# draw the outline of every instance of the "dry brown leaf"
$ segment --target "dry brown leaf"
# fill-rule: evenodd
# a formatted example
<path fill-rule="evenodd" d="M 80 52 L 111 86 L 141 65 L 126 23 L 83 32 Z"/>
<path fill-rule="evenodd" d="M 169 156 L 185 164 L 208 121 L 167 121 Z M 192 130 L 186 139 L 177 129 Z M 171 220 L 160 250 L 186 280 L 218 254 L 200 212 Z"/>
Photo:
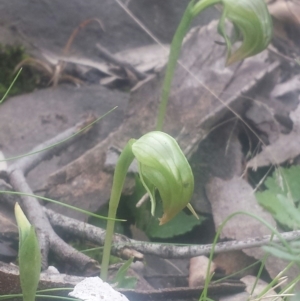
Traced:
<path fill-rule="evenodd" d="M 253 299 L 254 296 L 254 298 L 258 296 L 266 289 L 269 284 L 266 282 L 260 279 L 259 278 L 257 284 L 256 281 L 256 277 L 249 275 L 242 278 L 241 277 L 241 281 L 245 283 L 246 287 L 246 291 L 250 294 Z M 278 296 L 278 295 L 273 289 L 269 289 L 266 294 L 264 294 L 261 298 L 255 299 L 258 300 L 273 300 L 272 297 L 278 301 L 282 300 L 282 298 Z M 251 294 L 252 290 L 254 285 L 255 285 L 255 287 L 253 293 Z"/>
<path fill-rule="evenodd" d="M 292 23 L 296 26 L 300 26 L 300 7 L 299 2 L 295 1 L 277 0 L 273 1 L 268 4 L 268 8 L 271 15 L 277 19 L 283 22 L 287 22 Z"/>
<path fill-rule="evenodd" d="M 299 1 L 273 0 L 268 4 L 269 11 L 273 17 L 274 33 L 275 37 L 278 37 L 290 45 L 297 44 L 298 36 L 300 32 L 300 8 Z"/>
<path fill-rule="evenodd" d="M 198 256 L 190 259 L 189 276 L 189 286 L 190 288 L 195 287 L 197 287 L 204 284 L 206 278 L 208 266 L 209 266 L 209 259 L 205 256 Z M 215 264 L 212 262 L 210 266 L 210 274 L 212 274 L 215 270 Z"/>
<path fill-rule="evenodd" d="M 246 292 L 233 295 L 220 298 L 220 301 L 246 301 L 250 300 L 263 301 L 269 301 L 273 300 L 280 301 L 282 300 L 273 289 L 271 289 L 265 294 L 260 298 L 256 298 L 268 285 L 269 284 L 259 279 L 257 283 L 256 282 L 256 277 L 252 276 L 246 276 L 242 278 L 241 277 L 241 281 L 245 283 L 246 287 Z M 251 294 L 254 284 L 255 288 L 252 294 Z"/>
<path fill-rule="evenodd" d="M 271 215 L 267 212 L 257 203 L 252 187 L 242 178 L 235 176 L 226 181 L 219 178 L 212 178 L 206 186 L 206 193 L 211 205 L 215 226 L 217 229 L 228 216 L 238 211 L 245 211 L 258 216 L 268 222 L 275 228 L 276 224 Z M 266 228 L 263 224 L 250 216 L 242 215 L 237 215 L 228 221 L 224 227 L 221 234 L 221 238 L 240 240 L 248 238 L 271 234 L 271 231 Z"/>
<path fill-rule="evenodd" d="M 135 67 L 138 71 L 142 72 L 157 71 L 159 70 L 166 64 L 169 52 L 169 45 L 164 45 L 165 49 L 163 49 L 160 45 L 154 44 L 143 46 L 143 47 L 134 48 L 116 53 L 115 56 L 121 60 L 130 64 Z"/>
<path fill-rule="evenodd" d="M 216 268 L 222 270 L 225 274 L 226 275 L 230 275 L 235 274 L 236 277 L 242 277 L 248 275 L 255 275 L 257 269 L 256 265 L 250 268 L 242 271 L 241 270 L 246 268 L 255 262 L 255 260 L 251 257 L 247 256 L 246 254 L 241 251 L 230 251 L 232 252 L 227 252 L 218 254 L 214 257 L 214 261 Z"/>
<path fill-rule="evenodd" d="M 300 90 L 300 75 L 297 75 L 293 76 L 288 80 L 282 83 L 276 85 L 274 89 L 273 89 L 271 93 L 271 97 L 276 97 L 276 98 L 284 96 L 292 92 L 296 92 Z"/>
<path fill-rule="evenodd" d="M 190 161 L 192 166 L 196 184 L 194 194 L 192 198 L 193 205 L 198 212 L 205 213 L 211 213 L 211 207 L 205 193 L 205 185 L 211 177 L 219 177 L 223 179 L 229 179 L 235 175 L 240 175 L 243 171 L 242 161 L 243 159 L 241 144 L 238 138 L 237 122 L 233 121 L 234 122 L 229 122 L 221 127 L 217 127 L 201 142 L 197 151 Z"/>
<path fill-rule="evenodd" d="M 106 63 L 95 61 L 88 58 L 80 57 L 72 55 L 64 56 L 55 54 L 55 53 L 50 52 L 47 50 L 42 50 L 42 54 L 43 56 L 50 64 L 54 66 L 58 64 L 61 60 L 62 61 L 66 63 L 69 63 L 83 66 L 96 69 L 105 74 L 113 76 L 115 74 L 110 71 L 109 65 Z"/>
<path fill-rule="evenodd" d="M 247 119 L 252 121 L 251 122 L 255 125 L 255 128 L 259 130 L 261 132 L 260 136 L 263 141 L 265 140 L 264 137 L 266 134 L 267 140 L 270 144 L 277 140 L 280 134 L 281 130 L 279 122 L 276 119 L 274 115 L 274 110 L 268 106 L 265 102 L 254 102 L 252 106 L 250 107 L 246 113 L 246 115 Z"/>
<path fill-rule="evenodd" d="M 293 159 L 300 154 L 300 106 L 298 106 L 296 110 L 290 113 L 290 117 L 293 122 L 293 129 L 291 133 L 287 135 L 280 135 L 278 140 L 272 144 L 265 147 L 262 152 L 253 158 L 248 162 L 247 167 L 250 168 L 256 169 L 263 166 L 274 165 L 280 164 L 286 161 Z"/>

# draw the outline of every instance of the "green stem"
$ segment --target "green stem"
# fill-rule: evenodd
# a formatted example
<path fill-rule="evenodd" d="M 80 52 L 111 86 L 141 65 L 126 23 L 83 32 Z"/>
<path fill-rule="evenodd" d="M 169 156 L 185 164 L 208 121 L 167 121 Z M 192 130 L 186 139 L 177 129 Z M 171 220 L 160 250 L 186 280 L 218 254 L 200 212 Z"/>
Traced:
<path fill-rule="evenodd" d="M 19 76 L 22 70 L 22 68 L 20 68 L 20 69 L 14 78 L 12 82 L 4 95 L 0 101 L 0 104 L 3 102 L 9 93 L 14 84 Z"/>
<path fill-rule="evenodd" d="M 182 43 L 185 36 L 190 26 L 192 19 L 193 21 L 192 9 L 194 5 L 195 0 L 192 0 L 189 4 L 185 12 L 177 29 L 171 44 L 170 53 L 165 76 L 161 95 L 161 99 L 158 112 L 156 130 L 161 131 L 163 126 L 169 96 L 173 77 L 177 62 L 180 52 Z"/>
<path fill-rule="evenodd" d="M 199 301 L 206 301 L 210 298 L 207 298 L 209 282 L 210 282 L 210 269 L 213 258 L 215 247 L 221 233 L 221 232 L 228 221 L 237 215 L 246 215 L 251 217 L 257 220 L 263 224 L 270 230 L 271 230 L 273 235 L 276 235 L 279 239 L 282 245 L 286 247 L 287 250 L 291 252 L 291 248 L 290 247 L 286 241 L 276 229 L 262 218 L 251 213 L 243 211 L 238 211 L 228 216 L 222 223 L 219 227 L 214 239 L 212 246 L 211 252 L 210 253 L 209 262 L 206 275 L 204 287 L 201 295 L 199 299 Z"/>
<path fill-rule="evenodd" d="M 134 158 L 132 151 L 132 144 L 136 141 L 132 138 L 127 144 L 123 150 L 117 162 L 114 174 L 113 183 L 109 205 L 108 218 L 115 218 L 121 195 L 127 172 L 128 169 Z M 101 268 L 101 277 L 103 281 L 107 280 L 110 255 L 115 222 L 114 220 L 108 220 L 107 223 L 103 254 Z"/>
<path fill-rule="evenodd" d="M 202 11 L 208 7 L 217 3 L 221 3 L 221 0 L 205 0 L 199 1 L 195 4 L 196 0 L 192 0 L 189 4 L 185 12 L 177 29 L 171 44 L 170 53 L 165 76 L 161 95 L 161 99 L 158 112 L 156 130 L 162 130 L 167 107 L 171 86 L 174 75 L 175 70 L 179 56 L 183 40 L 188 30 L 193 19 Z"/>

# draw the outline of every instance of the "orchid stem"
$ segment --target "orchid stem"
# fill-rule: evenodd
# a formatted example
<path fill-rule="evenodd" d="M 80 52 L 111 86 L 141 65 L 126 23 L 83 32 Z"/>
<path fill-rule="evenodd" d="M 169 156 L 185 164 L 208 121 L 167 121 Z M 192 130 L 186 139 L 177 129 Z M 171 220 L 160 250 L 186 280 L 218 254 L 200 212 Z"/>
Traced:
<path fill-rule="evenodd" d="M 134 158 L 132 151 L 132 145 L 136 140 L 131 138 L 123 150 L 117 162 L 114 174 L 113 182 L 109 204 L 108 218 L 115 218 L 120 199 L 126 176 L 128 169 Z M 103 281 L 106 281 L 108 276 L 108 269 L 111 250 L 112 240 L 114 232 L 115 220 L 108 220 L 107 223 L 103 254 L 101 268 L 101 272 L 100 276 Z"/>
<path fill-rule="evenodd" d="M 161 95 L 161 99 L 158 112 L 156 130 L 160 131 L 162 130 L 166 112 L 171 86 L 176 66 L 179 56 L 183 40 L 190 26 L 192 19 L 193 21 L 192 9 L 194 5 L 195 0 L 192 0 L 189 4 L 185 12 L 177 29 L 171 44 L 170 53 L 165 76 Z"/>

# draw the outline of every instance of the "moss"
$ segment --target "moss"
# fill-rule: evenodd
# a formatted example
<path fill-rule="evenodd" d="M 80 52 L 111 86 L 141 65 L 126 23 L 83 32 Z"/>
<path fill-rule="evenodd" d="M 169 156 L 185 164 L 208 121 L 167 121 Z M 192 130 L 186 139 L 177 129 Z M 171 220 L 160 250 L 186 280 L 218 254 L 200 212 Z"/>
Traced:
<path fill-rule="evenodd" d="M 23 60 L 28 57 L 25 52 L 24 47 L 20 46 L 16 46 L 4 45 L 0 44 L 0 99 L 1 99 L 16 75 L 15 71 L 15 67 Z M 39 81 L 39 75 L 34 73 L 30 67 L 25 66 L 22 71 L 14 85 L 10 91 L 9 96 L 13 95 L 29 92 L 33 90 L 37 85 Z"/>

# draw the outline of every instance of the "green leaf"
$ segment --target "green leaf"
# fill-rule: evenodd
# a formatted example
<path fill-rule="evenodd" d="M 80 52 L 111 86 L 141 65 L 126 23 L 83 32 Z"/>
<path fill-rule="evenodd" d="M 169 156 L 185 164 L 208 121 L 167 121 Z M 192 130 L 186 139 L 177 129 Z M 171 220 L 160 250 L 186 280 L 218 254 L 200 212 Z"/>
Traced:
<path fill-rule="evenodd" d="M 41 257 L 40 250 L 37 237 L 33 226 L 29 222 L 18 203 L 16 203 L 15 208 L 15 214 L 19 230 L 19 260 L 20 280 L 23 296 L 23 301 L 31 301 L 35 300 L 35 296 L 38 285 L 40 275 L 41 267 Z"/>
<path fill-rule="evenodd" d="M 40 274 L 41 268 L 41 256 L 38 241 L 36 236 L 34 227 L 31 226 L 30 230 L 27 236 L 23 241 L 21 248 L 19 251 L 19 259 L 20 279 L 23 296 L 23 301 L 31 301 L 35 300 L 35 296 L 39 281 Z"/>
<path fill-rule="evenodd" d="M 15 210 L 15 215 L 18 226 L 19 232 L 19 247 L 20 249 L 24 240 L 28 235 L 30 231 L 31 227 L 31 225 L 26 217 L 18 203 L 17 204 L 16 202 L 14 212 Z"/>
<path fill-rule="evenodd" d="M 268 177 L 264 183 L 267 188 L 276 194 L 281 194 L 292 199 L 296 203 L 300 201 L 300 187 L 299 183 L 300 175 L 300 170 L 299 166 L 293 166 L 289 168 L 279 168 L 273 173 L 271 177 Z"/>
<path fill-rule="evenodd" d="M 139 164 L 139 172 L 141 180 L 151 199 L 152 205 L 152 215 L 155 210 L 155 187 L 159 192 L 162 200 L 164 213 L 160 221 L 161 225 L 168 222 L 178 214 L 182 209 L 188 205 L 194 190 L 194 177 L 190 166 L 187 160 L 175 139 L 165 133 L 157 131 L 153 131 L 144 135 L 132 144 L 132 151 Z"/>
<path fill-rule="evenodd" d="M 203 222 L 205 218 L 200 216 L 197 220 L 193 215 L 189 215 L 182 211 L 177 215 L 169 222 L 163 225 L 159 225 L 158 219 L 152 218 L 145 231 L 148 236 L 152 238 L 159 238 L 163 239 L 166 238 L 170 238 L 190 232 L 195 226 L 199 225 Z"/>
<path fill-rule="evenodd" d="M 121 266 L 112 282 L 113 283 L 117 283 L 117 287 L 120 288 L 126 288 L 133 289 L 135 286 L 137 282 L 137 278 L 133 277 L 127 277 L 126 275 L 130 266 L 132 263 L 134 258 L 133 257 L 129 259 Z"/>
<path fill-rule="evenodd" d="M 283 195 L 278 194 L 274 194 L 273 191 L 268 190 L 256 193 L 256 197 L 258 201 L 258 203 L 271 213 L 276 220 L 283 225 L 285 225 L 292 229 L 300 228 L 300 212 L 295 206 L 293 202 Z"/>
<path fill-rule="evenodd" d="M 170 222 L 163 225 L 159 225 L 159 222 L 157 217 L 161 215 L 163 211 L 162 204 L 160 200 L 158 202 L 156 208 L 155 216 L 152 216 L 150 212 L 150 201 L 144 203 L 137 209 L 136 204 L 141 198 L 145 193 L 144 188 L 138 176 L 136 180 L 135 190 L 134 194 L 129 197 L 123 198 L 126 203 L 126 209 L 132 216 L 135 221 L 135 226 L 139 229 L 143 231 L 150 239 L 159 238 L 171 238 L 180 235 L 184 234 L 190 231 L 196 226 L 201 224 L 206 218 L 200 216 L 199 220 L 194 218 L 194 216 L 189 215 L 182 211 L 172 220 Z"/>
<path fill-rule="evenodd" d="M 275 256 L 284 260 L 291 261 L 300 262 L 300 258 L 299 256 L 300 254 L 292 254 L 289 252 L 285 250 L 282 250 L 277 247 L 267 246 L 263 246 L 263 249 L 267 252 Z"/>

